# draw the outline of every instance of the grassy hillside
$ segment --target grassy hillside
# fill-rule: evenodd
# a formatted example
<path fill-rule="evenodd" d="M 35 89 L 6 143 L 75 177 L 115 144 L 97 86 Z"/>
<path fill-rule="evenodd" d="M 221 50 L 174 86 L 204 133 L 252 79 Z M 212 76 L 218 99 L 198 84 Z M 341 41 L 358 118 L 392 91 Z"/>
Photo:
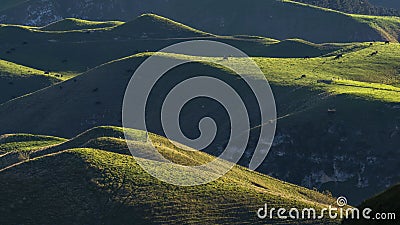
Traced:
<path fill-rule="evenodd" d="M 2 60 L 0 60 L 0 104 L 10 100 L 52 85 L 63 80 L 61 77 L 55 77 L 60 75 L 53 73 L 46 74 L 42 71 Z M 11 55 L 15 50 L 10 49 Z"/>
<path fill-rule="evenodd" d="M 48 136 L 39 135 L 19 134 L 8 134 L 0 136 L 0 153 L 6 153 L 14 151 L 22 152 L 27 151 L 34 151 L 42 148 L 47 146 L 56 145 L 66 141 L 66 139 Z"/>
<path fill-rule="evenodd" d="M 375 28 L 376 30 L 380 32 L 383 37 L 385 37 L 385 39 L 393 42 L 397 42 L 398 39 L 399 41 L 400 29 L 400 17 L 383 17 L 371 16 L 357 15 L 353 15 L 354 18 L 362 22 L 364 22 Z"/>
<path fill-rule="evenodd" d="M 166 46 L 185 40 L 206 39 L 224 42 L 236 46 L 250 55 L 255 56 L 284 57 L 314 57 L 330 53 L 355 44 L 315 44 L 296 39 L 281 42 L 267 38 L 246 36 L 224 37 L 208 34 L 159 16 L 151 14 L 145 14 L 129 22 L 120 25 L 116 27 L 92 30 L 53 32 L 55 31 L 40 31 L 35 28 L 11 25 L 3 25 L 0 29 L 0 57 L 10 61 L 50 71 L 67 71 L 84 72 L 89 69 L 112 60 L 140 52 L 157 51 Z M 15 49 L 10 54 L 10 49 Z"/>
<path fill-rule="evenodd" d="M 60 20 L 40 28 L 40 30 L 49 31 L 57 31 L 78 30 L 91 29 L 106 28 L 120 25 L 124 22 L 116 21 L 107 21 L 103 22 L 97 21 L 91 21 L 73 18 L 68 18 L 66 19 Z"/>
<path fill-rule="evenodd" d="M 255 224 L 268 222 L 257 219 L 256 211 L 266 203 L 273 207 L 314 207 L 319 209 L 335 202 L 331 197 L 250 171 L 237 165 L 224 177 L 206 185 L 191 187 L 179 187 L 160 182 L 141 169 L 132 156 L 113 152 L 116 146 L 129 152 L 125 142 L 120 142 L 106 135 L 120 133 L 122 129 L 114 127 L 101 127 L 91 131 L 91 140 L 107 139 L 114 147 L 94 146 L 87 148 L 78 148 L 82 145 L 69 146 L 73 149 L 63 149 L 55 153 L 46 155 L 16 164 L 0 172 L 1 180 L 5 182 L 0 187 L 1 194 L 0 198 L 1 202 L 11 202 L 0 207 L 0 212 L 3 222 L 9 224 L 20 223 L 61 224 L 68 223 L 83 224 L 87 223 L 128 224 L 164 224 L 195 223 L 202 222 L 224 224 L 241 224 L 245 222 Z M 183 161 L 200 164 L 213 158 L 202 152 L 183 151 L 163 145 L 158 150 L 177 161 Z M 333 220 L 297 221 L 275 221 L 275 222 L 289 224 L 316 224 L 322 222 L 326 224 L 336 224 L 340 221 Z M 153 135 L 155 142 L 169 143 L 166 139 Z M 137 145 L 147 149 L 148 143 L 138 141 Z M 140 131 L 131 131 L 136 133 Z"/>
<path fill-rule="evenodd" d="M 343 58 L 334 59 L 339 52 L 327 57 L 320 57 L 308 59 L 298 58 L 271 58 L 259 57 L 254 59 L 261 67 L 272 86 L 277 104 L 279 117 L 277 139 L 271 152 L 259 171 L 283 179 L 312 188 L 316 187 L 322 190 L 329 189 L 336 195 L 348 195 L 351 202 L 356 203 L 383 190 L 386 186 L 398 181 L 398 177 L 396 168 L 398 151 L 399 123 L 398 119 L 399 101 L 399 44 L 363 43 L 360 48 L 343 50 Z M 107 63 L 77 77 L 33 94 L 7 103 L 0 106 L 0 133 L 36 133 L 67 137 L 72 137 L 85 130 L 97 125 L 121 125 L 121 112 L 123 95 L 127 84 L 134 70 L 150 53 L 145 53 Z M 207 64 L 195 63 L 170 71 L 154 93 L 150 118 L 158 118 L 160 96 L 164 96 L 174 83 L 194 75 L 192 71 L 201 71 L 205 75 L 221 78 L 233 85 L 240 85 L 240 81 L 230 72 Z M 217 105 L 201 100 L 180 116 L 186 121 L 182 129 L 190 136 L 198 136 L 197 123 L 204 116 L 214 116 L 221 130 L 214 143 L 205 151 L 218 156 L 218 148 L 224 145 L 227 133 L 223 130 L 229 130 L 226 116 Z M 246 155 L 239 163 L 247 166 L 256 140 L 252 140 Z M 159 120 L 155 119 L 150 122 L 152 132 L 162 135 Z M 241 59 L 231 58 L 226 63 L 244 64 L 240 66 L 246 71 L 246 66 Z M 256 108 L 255 103 L 244 93 L 248 109 Z M 159 57 L 187 58 L 188 56 L 167 54 Z M 298 169 L 294 170 L 282 166 L 288 163 Z M 256 118 L 250 122 L 255 127 L 259 125 Z M 18 110 L 21 106 L 30 108 L 24 111 Z M 370 56 L 377 50 L 378 54 Z M 305 126 L 309 132 L 304 132 Z M 98 140 L 102 145 L 104 140 Z M 201 109 L 201 105 L 208 106 Z M 221 57 L 214 60 L 220 61 Z"/>
<path fill-rule="evenodd" d="M 209 36 L 211 35 L 182 24 L 160 16 L 153 14 L 145 14 L 140 16 L 132 21 L 121 24 L 113 30 L 118 34 L 127 35 L 135 37 L 136 36 L 150 38 L 163 38 L 196 37 Z"/>
<path fill-rule="evenodd" d="M 172 0 L 168 1 L 158 0 L 143 4 L 138 0 L 121 0 L 117 1 L 105 0 L 98 2 L 83 2 L 76 0 L 69 1 L 51 0 L 47 2 L 35 1 L 29 1 L 3 12 L 0 22 L 7 23 L 24 24 L 42 26 L 63 18 L 74 17 L 89 18 L 93 20 L 114 20 L 129 21 L 142 14 L 151 12 L 165 16 L 198 29 L 220 35 L 230 35 L 243 34 L 259 36 L 266 36 L 276 39 L 284 39 L 299 38 L 319 43 L 330 42 L 352 42 L 378 40 L 383 41 L 386 37 L 381 35 L 381 31 L 357 20 L 353 16 L 338 12 L 291 1 L 255 0 L 251 5 L 244 1 L 234 1 L 224 0 L 216 2 L 212 0 L 194 1 Z M 45 15 L 38 13 L 44 8 L 49 12 Z M 385 30 L 386 33 L 392 33 L 391 30 Z"/>

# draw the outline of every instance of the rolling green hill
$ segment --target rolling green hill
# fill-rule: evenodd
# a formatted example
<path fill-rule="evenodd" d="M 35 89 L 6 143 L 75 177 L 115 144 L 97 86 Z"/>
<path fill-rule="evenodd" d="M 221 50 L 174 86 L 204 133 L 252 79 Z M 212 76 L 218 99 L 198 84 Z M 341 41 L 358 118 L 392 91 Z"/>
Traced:
<path fill-rule="evenodd" d="M 131 21 L 115 27 L 91 30 L 71 31 L 42 31 L 29 27 L 10 25 L 3 25 L 0 29 L 0 57 L 10 61 L 37 68 L 47 71 L 56 71 L 62 73 L 66 71 L 73 71 L 77 73 L 84 72 L 91 68 L 115 59 L 141 52 L 155 51 L 172 44 L 186 40 L 208 39 L 224 42 L 236 46 L 250 55 L 255 56 L 284 57 L 314 57 L 330 53 L 357 44 L 315 44 L 296 39 L 282 41 L 261 37 L 241 36 L 227 37 L 217 36 L 200 31 L 162 17 L 152 14 L 145 14 Z M 11 49 L 16 49 L 12 53 L 8 53 Z"/>
<path fill-rule="evenodd" d="M 336 203 L 332 196 L 346 196 L 351 205 L 357 205 L 371 196 L 377 196 L 361 204 L 386 212 L 385 206 L 399 206 L 386 203 L 395 198 L 399 185 L 382 194 L 378 194 L 400 181 L 400 52 L 400 18 L 349 14 L 287 0 L 256 0 L 251 4 L 244 1 L 212 1 L 156 0 L 143 4 L 137 0 L 67 1 L 54 0 L 38 1 L 5 1 L 0 5 L 0 55 L 0 161 L 0 224 L 163 224 L 167 223 L 254 224 L 337 224 L 341 221 L 315 220 L 262 221 L 257 218 L 256 211 L 266 203 L 271 207 L 321 207 Z M 205 97 L 195 98 L 182 108 L 179 115 L 180 129 L 189 138 L 201 136 L 200 121 L 207 116 L 219 127 L 213 142 L 201 152 L 187 147 L 175 147 L 166 139 L 160 115 L 162 103 L 171 89 L 181 82 L 200 75 L 214 77 L 228 84 L 241 96 L 250 117 L 250 135 L 246 150 L 237 165 L 225 177 L 206 185 L 182 188 L 162 183 L 145 172 L 130 155 L 127 144 L 142 156 L 150 155 L 149 137 L 161 154 L 172 161 L 185 165 L 199 165 L 209 162 L 221 153 L 230 138 L 231 122 L 228 114 L 222 105 Z M 122 103 L 127 85 L 138 66 L 150 56 L 177 61 L 190 59 L 199 60 L 198 56 L 155 52 L 164 47 L 187 40 L 215 40 L 235 46 L 249 54 L 260 67 L 272 87 L 278 112 L 277 129 L 272 147 L 262 165 L 254 172 L 247 170 L 257 142 L 265 142 L 259 135 L 262 125 L 257 102 L 247 84 L 232 71 L 216 64 L 237 65 L 246 75 L 250 71 L 245 59 L 221 55 L 211 58 L 211 63 L 194 62 L 182 65 L 168 71 L 154 86 L 146 105 L 146 126 L 151 133 L 148 137 L 143 131 L 129 129 L 130 140 L 125 142 L 122 124 Z M 137 118 L 130 128 L 138 128 L 141 118 Z M 170 167 L 159 166 L 157 172 L 170 171 Z M 11 25 L 10 21 L 24 21 L 25 25 Z"/>
<path fill-rule="evenodd" d="M 212 0 L 196 1 L 171 0 L 167 1 L 156 0 L 146 4 L 141 4 L 140 0 L 104 0 L 97 2 L 83 2 L 76 0 L 69 1 L 51 0 L 46 2 L 36 1 L 29 1 L 18 5 L 2 12 L 3 16 L 0 19 L 0 23 L 24 24 L 42 26 L 59 20 L 63 18 L 77 17 L 95 20 L 114 20 L 129 21 L 142 14 L 151 12 L 165 16 L 198 29 L 220 35 L 230 35 L 243 34 L 259 36 L 265 36 L 280 40 L 284 39 L 299 38 L 318 43 L 333 42 L 349 42 L 370 41 L 374 40 L 381 41 L 388 37 L 382 35 L 382 31 L 368 24 L 362 23 L 352 16 L 339 12 L 290 1 L 262 0 L 255 0 L 251 5 L 246 1 L 236 1 L 224 0 L 216 2 Z M 46 7 L 48 13 L 44 16 L 37 12 Z M 385 30 L 385 33 L 392 33 L 391 30 Z"/>
<path fill-rule="evenodd" d="M 134 37 L 136 36 L 148 38 L 178 38 L 203 37 L 211 36 L 211 35 L 182 24 L 160 16 L 153 14 L 144 14 L 133 20 L 119 25 L 120 26 L 115 27 L 114 32 L 123 35 Z"/>
<path fill-rule="evenodd" d="M 95 29 L 102 28 L 106 28 L 120 25 L 124 22 L 116 21 L 107 21 L 103 22 L 97 21 L 92 21 L 84 20 L 73 18 L 68 18 L 66 19 L 60 20 L 40 28 L 40 30 L 47 31 L 59 31 L 76 30 Z"/>
<path fill-rule="evenodd" d="M 39 135 L 19 134 L 15 134 L 7 135 L 8 134 L 0 136 L 0 154 L 6 153 L 17 150 L 20 152 L 37 150 L 47 146 L 59 144 L 67 140 L 65 139 L 55 137 Z"/>
<path fill-rule="evenodd" d="M 52 85 L 63 80 L 61 77 L 55 77 L 58 76 L 60 75 L 54 73 L 44 74 L 46 72 L 35 69 L 2 60 L 0 60 L 0 104 L 10 100 Z M 14 54 L 14 51 L 10 50 L 10 54 Z"/>
<path fill-rule="evenodd" d="M 91 148 L 82 148 L 81 144 L 72 145 L 55 152 L 20 162 L 0 171 L 0 177 L 3 182 L 0 188 L 0 201 L 10 203 L 0 206 L 0 214 L 5 224 L 29 224 L 33 223 L 48 224 L 85 224 L 89 223 L 124 224 L 161 224 L 200 223 L 237 224 L 249 223 L 262 224 L 269 222 L 292 224 L 317 224 L 322 222 L 326 224 L 339 224 L 334 220 L 287 220 L 281 221 L 259 220 L 256 211 L 266 203 L 273 207 L 313 207 L 319 209 L 335 202 L 331 197 L 297 186 L 236 166 L 223 177 L 209 184 L 192 187 L 180 187 L 163 183 L 147 174 L 130 155 L 125 142 L 121 142 L 114 138 L 116 134 L 123 135 L 121 127 L 100 127 L 89 131 L 90 136 L 87 140 Z M 185 162 L 189 165 L 201 164 L 214 158 L 209 155 L 196 151 L 185 151 L 168 145 L 169 141 L 162 137 L 153 135 L 154 144 L 163 143 L 158 150 L 177 162 Z M 133 143 L 139 151 L 145 151 L 149 144 L 138 139 Z M 93 141 L 102 139 L 113 145 L 94 145 Z M 115 153 L 116 145 L 125 152 Z M 141 132 L 132 130 L 131 132 L 141 137 Z"/>
<path fill-rule="evenodd" d="M 356 203 L 383 190 L 386 186 L 397 182 L 396 158 L 399 132 L 397 127 L 399 123 L 397 116 L 399 108 L 399 44 L 376 43 L 371 46 L 366 42 L 361 48 L 342 50 L 343 57 L 335 60 L 336 53 L 331 56 L 307 59 L 299 58 L 271 58 L 259 57 L 253 58 L 264 72 L 272 85 L 278 108 L 279 119 L 277 137 L 271 152 L 259 171 L 291 182 L 309 187 L 316 187 L 322 190 L 329 189 L 336 195 L 347 195 L 352 203 Z M 95 68 L 79 76 L 41 91 L 7 103 L 0 106 L 0 133 L 35 133 L 66 137 L 72 137 L 85 130 L 98 125 L 121 125 L 121 112 L 123 95 L 127 84 L 135 68 L 152 53 L 147 53 L 119 59 Z M 170 71 L 154 96 L 163 96 L 177 80 L 193 75 L 193 71 L 202 71 L 202 74 L 221 78 L 235 85 L 241 84 L 231 72 L 207 64 L 195 63 Z M 191 136 L 198 135 L 196 127 L 198 120 L 204 116 L 213 116 L 221 124 L 220 131 L 228 130 L 225 114 L 216 106 L 202 100 L 193 106 L 180 117 L 188 120 L 182 128 Z M 205 152 L 215 155 L 220 153 L 217 149 L 224 145 L 226 133 L 222 132 Z M 157 118 L 158 100 L 163 98 L 156 97 L 152 104 L 154 108 L 150 117 Z M 163 135 L 155 118 L 152 122 L 152 132 Z M 246 71 L 246 66 L 241 59 L 230 58 L 227 63 L 244 64 L 240 66 Z M 249 147 L 247 156 L 240 161 L 243 166 L 248 164 L 253 142 Z M 167 54 L 159 57 L 187 58 L 191 56 Z M 254 102 L 247 98 L 248 108 L 255 108 Z M 289 163 L 295 167 L 297 171 L 281 166 Z M 18 110 L 21 106 L 30 108 L 24 111 Z M 251 122 L 253 127 L 258 125 L 256 119 Z M 216 63 L 222 58 L 215 58 Z M 377 50 L 378 54 L 370 56 Z M 200 108 L 205 104 L 208 108 Z M 309 132 L 304 132 L 305 126 Z M 353 119 L 356 114 L 358 119 Z"/>

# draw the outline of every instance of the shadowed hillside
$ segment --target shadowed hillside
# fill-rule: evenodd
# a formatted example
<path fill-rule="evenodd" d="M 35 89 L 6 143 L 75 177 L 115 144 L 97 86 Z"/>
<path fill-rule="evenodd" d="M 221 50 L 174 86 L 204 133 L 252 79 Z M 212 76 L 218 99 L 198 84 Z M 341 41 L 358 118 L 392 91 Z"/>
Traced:
<path fill-rule="evenodd" d="M 187 26 L 153 14 L 146 14 L 115 27 L 87 30 L 42 31 L 37 28 L 12 25 L 0 25 L 0 58 L 48 71 L 72 71 L 76 73 L 84 72 L 89 69 L 112 60 L 141 52 L 157 51 L 165 47 L 182 41 L 204 39 L 220 41 L 237 47 L 252 56 L 287 57 L 314 57 L 330 53 L 357 44 L 316 44 L 299 40 L 289 40 L 281 42 L 269 38 L 246 36 L 217 36 L 193 29 Z M 12 49 L 16 50 L 8 53 Z"/>
<path fill-rule="evenodd" d="M 197 223 L 240 224 L 247 222 L 254 224 L 262 224 L 266 222 L 273 222 L 289 224 L 317 224 L 322 222 L 326 224 L 339 224 L 334 220 L 284 220 L 280 221 L 260 220 L 255 212 L 266 203 L 272 207 L 312 207 L 319 209 L 335 202 L 331 197 L 250 171 L 237 165 L 222 178 L 205 185 L 190 187 L 182 187 L 166 184 L 152 177 L 141 168 L 130 155 L 125 142 L 112 137 L 123 135 L 121 127 L 100 127 L 89 131 L 90 135 L 85 145 L 91 148 L 84 148 L 76 142 L 68 148 L 61 148 L 56 152 L 21 162 L 0 171 L 0 177 L 3 183 L 0 188 L 0 202 L 10 202 L 1 206 L 0 213 L 3 222 L 10 224 L 18 223 L 29 224 L 33 221 L 42 224 L 85 224 L 89 223 L 124 224 L 179 224 L 183 221 L 190 223 Z M 201 164 L 214 158 L 202 152 L 182 150 L 171 145 L 168 140 L 159 136 L 151 135 L 159 151 L 177 162 L 185 162 L 189 165 Z M 147 151 L 149 144 L 138 140 L 130 143 L 134 151 Z M 140 135 L 141 131 L 131 130 L 132 134 Z M 115 153 L 116 148 L 122 149 L 126 152 Z M 102 144 L 97 140 L 107 141 L 107 145 Z"/>
<path fill-rule="evenodd" d="M 391 219 L 384 220 L 380 220 L 376 218 L 373 213 L 372 216 L 373 220 L 364 220 L 366 219 L 358 220 L 346 220 L 341 224 L 350 225 L 373 225 L 377 224 L 388 225 L 395 224 L 398 219 L 400 208 L 399 194 L 400 192 L 400 186 L 399 184 L 390 188 L 384 192 L 364 201 L 358 208 L 361 209 L 369 208 L 373 210 L 374 213 L 386 213 L 386 218 L 389 218 L 389 213 L 393 214 L 393 213 L 397 214 L 393 217 L 392 215 Z"/>
<path fill-rule="evenodd" d="M 9 62 L 0 59 L 0 104 L 1 104 L 7 101 L 38 90 L 52 85 L 58 82 L 62 82 L 62 78 L 58 74 L 52 73 L 47 74 L 43 71 L 19 65 Z M 11 48 L 7 54 L 13 54 L 16 50 Z"/>
<path fill-rule="evenodd" d="M 358 21 L 351 16 L 342 13 L 306 5 L 290 1 L 262 0 L 255 0 L 249 5 L 247 1 L 239 0 L 225 0 L 216 2 L 212 0 L 196 1 L 171 0 L 167 1 L 159 0 L 144 4 L 139 0 L 121 0 L 117 1 L 105 0 L 100 2 L 90 1 L 83 3 L 77 0 L 69 1 L 51 0 L 46 2 L 38 1 L 32 1 L 15 3 L 12 7 L 2 11 L 1 23 L 12 23 L 42 26 L 65 18 L 74 17 L 96 20 L 119 20 L 128 21 L 142 14 L 151 12 L 165 16 L 198 29 L 221 35 L 230 35 L 243 34 L 261 36 L 266 36 L 277 39 L 299 38 L 319 43 L 328 42 L 345 42 L 381 40 L 387 39 L 380 30 Z M 45 16 L 38 12 L 44 9 L 48 10 Z M 384 31 L 391 34 L 390 30 Z"/>
<path fill-rule="evenodd" d="M 337 60 L 334 56 L 303 59 L 254 58 L 271 82 L 278 108 L 279 119 L 277 135 L 271 152 L 259 171 L 291 182 L 309 187 L 316 187 L 322 190 L 329 189 L 336 195 L 347 195 L 350 201 L 356 203 L 382 190 L 388 185 L 398 182 L 397 155 L 398 137 L 400 133 L 396 127 L 400 124 L 397 120 L 399 96 L 399 81 L 397 77 L 399 65 L 399 44 L 390 44 L 378 43 L 352 52 L 343 52 L 344 56 Z M 122 99 L 128 82 L 138 65 L 152 53 L 137 55 L 108 63 L 72 79 L 33 94 L 7 103 L 0 106 L 0 133 L 36 133 L 67 137 L 72 137 L 85 130 L 97 125 L 121 125 Z M 174 83 L 193 75 L 193 71 L 225 80 L 232 85 L 239 87 L 241 82 L 231 72 L 207 64 L 195 63 L 170 70 L 157 87 L 150 104 L 149 127 L 152 132 L 163 135 L 158 118 L 160 102 Z M 190 137 L 198 137 L 198 121 L 205 116 L 211 116 L 218 122 L 219 132 L 213 144 L 205 151 L 217 156 L 228 135 L 225 131 L 229 129 L 226 114 L 218 105 L 204 99 L 200 99 L 182 111 L 181 118 L 185 120 L 182 130 Z M 248 164 L 257 139 L 251 138 L 246 155 L 239 161 L 243 166 Z M 243 96 L 249 109 L 258 108 L 245 91 Z M 166 54 L 158 57 L 184 58 L 188 56 Z M 256 115 L 251 122 L 252 128 L 260 125 Z M 230 58 L 229 63 L 243 63 L 240 59 Z M 29 107 L 29 111 L 18 110 L 21 106 Z M 256 137 L 258 132 L 255 128 L 251 137 Z M 290 163 L 291 168 L 281 166 Z M 378 50 L 378 55 L 369 56 Z M 244 63 L 241 68 L 247 69 Z M 216 62 L 222 58 L 215 58 Z"/>

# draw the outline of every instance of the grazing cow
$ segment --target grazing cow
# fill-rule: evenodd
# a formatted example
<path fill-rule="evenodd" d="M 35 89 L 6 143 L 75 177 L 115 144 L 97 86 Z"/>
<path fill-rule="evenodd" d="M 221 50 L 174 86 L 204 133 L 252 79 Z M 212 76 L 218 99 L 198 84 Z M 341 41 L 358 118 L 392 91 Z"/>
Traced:
<path fill-rule="evenodd" d="M 373 52 L 369 55 L 372 56 L 379 54 L 378 53 L 378 51 L 374 51 L 376 52 Z"/>
<path fill-rule="evenodd" d="M 385 44 L 390 44 L 390 41 L 385 41 Z"/>
<path fill-rule="evenodd" d="M 373 46 L 373 43 L 372 42 L 368 45 Z"/>
<path fill-rule="evenodd" d="M 304 74 L 302 76 L 301 74 L 301 79 L 308 77 Z"/>
<path fill-rule="evenodd" d="M 335 56 L 334 60 L 335 60 L 339 59 L 343 57 L 343 54 L 339 54 Z"/>

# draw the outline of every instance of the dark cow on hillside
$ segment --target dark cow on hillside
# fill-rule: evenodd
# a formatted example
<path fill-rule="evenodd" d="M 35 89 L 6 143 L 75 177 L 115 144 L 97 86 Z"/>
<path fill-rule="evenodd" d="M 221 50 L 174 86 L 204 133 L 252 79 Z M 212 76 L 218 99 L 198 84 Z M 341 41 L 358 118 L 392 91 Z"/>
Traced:
<path fill-rule="evenodd" d="M 385 44 L 390 44 L 390 41 L 385 41 Z"/>
<path fill-rule="evenodd" d="M 372 52 L 370 55 L 370 56 L 374 56 L 378 54 L 378 51 L 374 51 L 376 52 Z"/>

